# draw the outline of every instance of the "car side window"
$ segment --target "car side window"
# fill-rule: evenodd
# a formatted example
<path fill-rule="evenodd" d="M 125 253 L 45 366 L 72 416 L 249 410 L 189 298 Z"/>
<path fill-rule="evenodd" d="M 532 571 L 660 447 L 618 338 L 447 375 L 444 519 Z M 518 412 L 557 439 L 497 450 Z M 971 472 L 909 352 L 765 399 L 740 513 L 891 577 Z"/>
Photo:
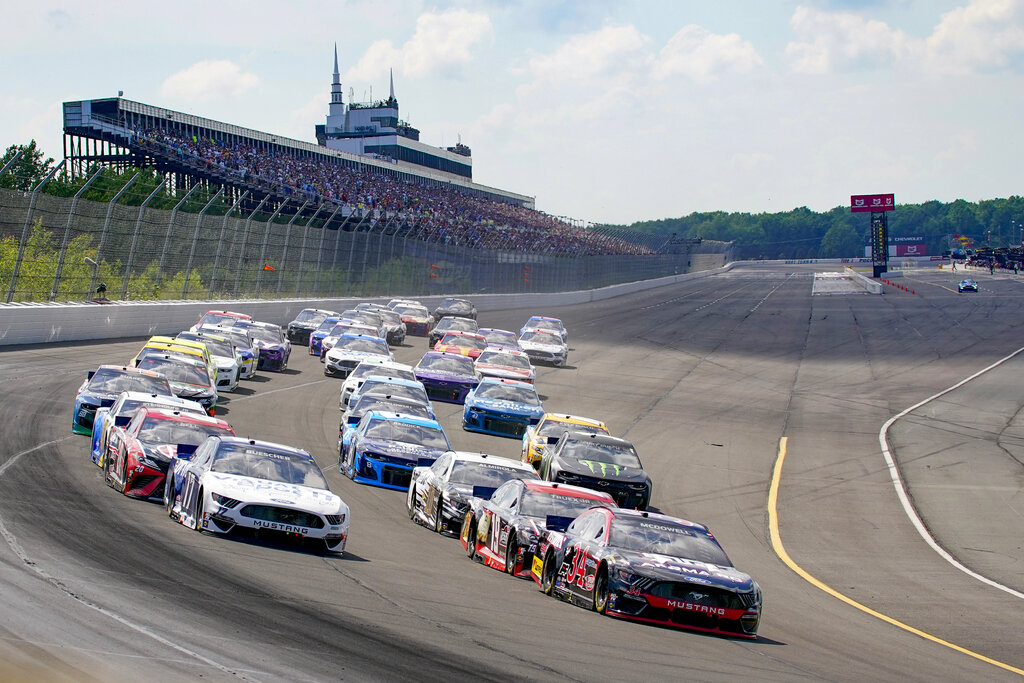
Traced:
<path fill-rule="evenodd" d="M 451 460 L 451 456 L 447 454 L 444 454 L 434 462 L 434 463 L 431 467 L 431 471 L 438 476 L 442 476 L 447 469 Z"/>
<path fill-rule="evenodd" d="M 518 491 L 513 482 L 510 482 L 500 487 L 491 498 L 491 502 L 496 506 L 506 508 L 511 507 L 510 503 L 516 499 Z"/>

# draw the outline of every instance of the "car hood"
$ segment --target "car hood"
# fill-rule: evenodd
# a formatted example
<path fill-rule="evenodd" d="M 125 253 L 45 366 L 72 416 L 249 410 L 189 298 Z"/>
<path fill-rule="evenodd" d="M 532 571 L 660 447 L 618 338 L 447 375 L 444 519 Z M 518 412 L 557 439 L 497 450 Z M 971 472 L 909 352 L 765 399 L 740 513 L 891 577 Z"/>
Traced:
<path fill-rule="evenodd" d="M 217 394 L 214 389 L 181 382 L 171 381 L 169 383 L 174 394 L 181 398 L 190 398 L 206 396 L 213 396 Z"/>
<path fill-rule="evenodd" d="M 444 454 L 448 449 L 439 449 L 408 442 L 382 439 L 362 439 L 357 445 L 359 450 L 363 452 L 369 451 L 393 458 L 399 458 L 415 464 L 422 458 L 434 460 Z"/>
<path fill-rule="evenodd" d="M 648 478 L 645 472 L 639 468 L 626 467 L 587 459 L 566 458 L 560 461 L 561 470 L 590 477 L 596 477 L 609 480 L 641 483 L 646 482 Z"/>
<path fill-rule="evenodd" d="M 654 553 L 643 553 L 632 551 L 615 550 L 614 557 L 615 565 L 621 569 L 627 569 L 633 573 L 660 580 L 675 581 L 684 581 L 696 584 L 711 586 L 740 593 L 754 590 L 754 581 L 749 575 L 732 567 L 728 567 L 682 558 Z"/>
<path fill-rule="evenodd" d="M 327 359 L 335 361 L 346 359 L 374 359 L 381 358 L 389 360 L 391 359 L 383 354 L 358 351 L 351 351 L 334 347 L 327 354 Z"/>
<path fill-rule="evenodd" d="M 519 369 L 506 366 L 490 365 L 484 364 L 477 366 L 478 371 L 484 375 L 493 377 L 520 380 L 533 377 L 533 373 L 527 370 Z"/>
<path fill-rule="evenodd" d="M 425 369 L 417 369 L 414 374 L 418 380 L 423 381 L 424 379 L 449 382 L 474 383 L 478 382 L 477 378 L 473 375 L 464 374 L 447 371 L 437 370 L 427 368 Z"/>
<path fill-rule="evenodd" d="M 473 398 L 467 402 L 471 407 L 492 412 L 507 413 L 530 416 L 543 414 L 543 410 L 542 406 L 533 406 L 513 401 L 487 398 Z"/>
<path fill-rule="evenodd" d="M 557 351 L 562 350 L 566 347 L 564 345 L 555 343 L 551 344 L 532 341 L 520 341 L 520 347 L 524 350 L 530 349 L 550 351 Z"/>
<path fill-rule="evenodd" d="M 282 505 L 321 514 L 331 514 L 348 513 L 348 508 L 340 497 L 327 490 L 245 476 L 214 472 L 206 472 L 202 478 L 205 489 L 243 502 L 273 505 Z"/>

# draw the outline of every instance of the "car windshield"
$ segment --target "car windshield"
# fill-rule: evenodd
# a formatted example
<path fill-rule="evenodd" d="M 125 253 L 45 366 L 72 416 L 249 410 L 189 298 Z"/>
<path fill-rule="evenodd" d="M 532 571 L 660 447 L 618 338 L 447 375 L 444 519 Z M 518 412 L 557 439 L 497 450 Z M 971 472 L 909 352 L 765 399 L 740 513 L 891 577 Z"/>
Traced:
<path fill-rule="evenodd" d="M 651 553 L 683 558 L 731 568 L 732 563 L 717 542 L 701 531 L 666 520 L 623 518 L 613 519 L 609 541 L 609 546 L 638 552 Z"/>
<path fill-rule="evenodd" d="M 245 331 L 252 337 L 268 343 L 279 344 L 283 342 L 283 336 L 281 330 L 267 327 L 255 326 L 248 326 Z"/>
<path fill-rule="evenodd" d="M 484 334 L 485 338 L 489 344 L 493 345 L 510 346 L 517 346 L 517 339 L 514 333 L 506 331 L 496 330 L 492 330 Z"/>
<path fill-rule="evenodd" d="M 475 398 L 483 398 L 510 401 L 530 405 L 541 405 L 536 392 L 532 385 L 524 386 L 516 384 L 494 383 L 483 383 L 476 388 Z"/>
<path fill-rule="evenodd" d="M 162 395 L 170 395 L 171 391 L 166 379 L 109 369 L 98 369 L 89 382 L 88 387 L 90 391 L 105 393 L 118 393 L 122 391 L 137 391 Z"/>
<path fill-rule="evenodd" d="M 455 299 L 446 299 L 439 308 L 447 311 L 463 313 L 469 313 L 472 309 L 472 304 L 466 301 Z"/>
<path fill-rule="evenodd" d="M 237 321 L 243 319 L 236 316 L 218 313 L 208 312 L 202 316 L 198 324 L 201 325 L 218 325 L 225 322 L 232 324 Z"/>
<path fill-rule="evenodd" d="M 535 331 L 527 331 L 520 337 L 520 341 L 530 342 L 542 344 L 557 345 L 561 345 L 561 338 L 558 336 L 547 332 Z"/>
<path fill-rule="evenodd" d="M 234 358 L 234 348 L 228 343 L 213 339 L 209 337 L 196 335 L 196 336 L 189 335 L 185 336 L 179 335 L 179 339 L 202 342 L 205 345 L 211 356 L 227 357 Z"/>
<path fill-rule="evenodd" d="M 449 481 L 454 484 L 460 484 L 472 486 L 482 486 L 496 488 L 507 481 L 518 478 L 532 478 L 531 473 L 517 468 L 490 462 L 478 462 L 456 461 L 449 476 Z"/>
<path fill-rule="evenodd" d="M 484 351 L 478 358 L 477 363 L 483 365 L 489 365 L 519 369 L 525 370 L 529 370 L 531 366 L 529 359 L 525 357 L 497 351 Z"/>
<path fill-rule="evenodd" d="M 362 362 L 354 368 L 347 378 L 349 380 L 357 380 L 362 379 L 373 374 L 378 374 L 381 372 L 381 368 L 379 364 Z"/>
<path fill-rule="evenodd" d="M 371 377 L 365 381 L 360 391 L 366 393 L 384 394 L 394 396 L 412 399 L 422 403 L 427 404 L 429 400 L 425 392 L 425 389 L 419 386 L 411 386 L 383 380 L 375 380 Z"/>
<path fill-rule="evenodd" d="M 579 460 L 615 465 L 640 469 L 641 465 L 638 457 L 632 449 L 621 445 L 596 442 L 589 440 L 570 440 L 562 451 L 565 456 Z"/>
<path fill-rule="evenodd" d="M 221 328 L 217 330 L 217 334 L 228 338 L 236 348 L 251 349 L 252 345 L 250 337 L 245 332 L 235 329 L 225 329 Z"/>
<path fill-rule="evenodd" d="M 559 435 L 565 431 L 573 431 L 587 433 L 607 433 L 607 430 L 595 425 L 562 422 L 557 420 L 546 420 L 539 430 L 540 436 L 552 436 Z"/>
<path fill-rule="evenodd" d="M 211 471 L 220 473 L 244 476 L 328 490 L 329 486 L 320 468 L 308 455 L 278 451 L 257 445 L 221 444 L 211 467 Z"/>
<path fill-rule="evenodd" d="M 361 352 L 377 354 L 387 356 L 389 352 L 386 342 L 376 339 L 349 337 L 341 337 L 335 347 L 335 350 L 345 350 L 355 352 Z"/>
<path fill-rule="evenodd" d="M 361 396 L 356 405 L 351 408 L 346 420 L 349 422 L 356 421 L 368 412 L 375 410 L 400 413 L 404 415 L 426 419 L 435 419 L 427 405 L 410 399 L 379 394 Z"/>
<path fill-rule="evenodd" d="M 205 369 L 194 365 L 189 365 L 164 358 L 149 357 L 142 360 L 138 367 L 142 369 L 151 370 L 159 373 L 171 381 L 207 387 L 210 386 L 210 379 Z"/>
<path fill-rule="evenodd" d="M 450 345 L 468 348 L 479 349 L 484 349 L 487 344 L 485 339 L 476 337 L 456 334 L 445 334 L 441 341 L 442 345 Z"/>
<path fill-rule="evenodd" d="M 348 310 L 343 312 L 342 317 L 362 323 L 372 327 L 377 327 L 381 321 L 379 316 L 373 312 L 354 310 Z"/>
<path fill-rule="evenodd" d="M 462 331 L 475 332 L 478 328 L 477 324 L 472 320 L 460 318 L 448 317 L 443 317 L 436 325 L 435 330 L 439 332 L 452 331 Z"/>
<path fill-rule="evenodd" d="M 231 431 L 221 426 L 206 424 L 201 424 L 148 415 L 138 431 L 137 437 L 140 441 L 150 444 L 183 444 L 199 446 L 209 436 L 232 435 Z"/>
<path fill-rule="evenodd" d="M 555 321 L 540 319 L 532 319 L 527 325 L 528 328 L 544 330 L 550 330 L 558 332 L 562 331 L 563 327 L 561 323 Z"/>
<path fill-rule="evenodd" d="M 320 323 L 316 331 L 317 332 L 327 332 L 333 328 L 337 322 L 336 317 L 331 319 L 326 319 Z"/>
<path fill-rule="evenodd" d="M 429 312 L 425 307 L 410 305 L 398 305 L 394 310 L 403 316 L 425 318 L 429 316 Z"/>
<path fill-rule="evenodd" d="M 377 311 L 377 312 L 385 323 L 389 325 L 399 325 L 401 322 L 401 316 L 397 313 L 393 311 L 381 311 Z"/>
<path fill-rule="evenodd" d="M 559 495 L 542 491 L 525 491 L 520 508 L 521 515 L 543 519 L 550 515 L 572 518 L 576 517 L 591 507 L 601 502 L 590 498 L 583 498 L 571 496 Z"/>
<path fill-rule="evenodd" d="M 449 449 L 450 445 L 441 429 L 429 426 L 401 421 L 380 418 L 372 419 L 365 431 L 365 436 L 374 439 L 397 441 L 416 444 L 436 449 Z"/>
<path fill-rule="evenodd" d="M 464 356 L 444 355 L 439 355 L 435 356 L 424 356 L 417 366 L 419 368 L 465 375 L 475 375 L 475 368 L 472 359 Z"/>
<path fill-rule="evenodd" d="M 293 322 L 306 322 L 319 324 L 327 315 L 314 309 L 303 309 L 297 316 Z"/>

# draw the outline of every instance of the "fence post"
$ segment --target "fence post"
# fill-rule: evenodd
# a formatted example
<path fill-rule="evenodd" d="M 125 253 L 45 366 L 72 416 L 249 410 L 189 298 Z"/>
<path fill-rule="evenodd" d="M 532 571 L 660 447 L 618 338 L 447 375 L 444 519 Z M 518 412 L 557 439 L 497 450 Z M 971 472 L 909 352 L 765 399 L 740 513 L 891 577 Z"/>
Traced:
<path fill-rule="evenodd" d="M 19 150 L 3 167 L 0 171 L 0 176 L 3 176 L 8 170 L 12 166 L 13 166 L 22 155 L 24 150 Z"/>
<path fill-rule="evenodd" d="M 278 268 L 277 289 L 275 294 L 276 298 L 280 298 L 281 290 L 283 282 L 282 278 L 284 273 L 292 228 L 294 223 L 309 204 L 310 200 L 307 199 L 296 212 L 286 226 L 285 231 L 285 241 L 280 262 Z"/>
<path fill-rule="evenodd" d="M 314 285 L 313 294 L 314 298 L 319 297 L 319 287 L 320 273 L 322 269 L 321 264 L 323 256 L 323 246 L 326 234 L 329 230 L 329 226 L 342 206 L 339 203 L 330 217 L 321 227 L 321 236 L 320 243 L 317 254 L 317 263 L 314 274 Z"/>
<path fill-rule="evenodd" d="M 149 195 L 140 206 L 125 268 L 125 274 L 123 280 L 122 289 L 120 298 L 126 301 L 128 294 L 128 288 L 131 270 L 134 264 L 134 258 L 137 245 L 138 236 L 141 229 L 142 220 L 145 208 L 148 204 L 167 183 L 166 176 L 162 181 Z"/>
<path fill-rule="evenodd" d="M 257 275 L 257 279 L 254 298 L 259 298 L 264 271 L 266 264 L 266 252 L 269 240 L 272 223 L 281 212 L 285 205 L 289 202 L 290 198 L 286 198 L 277 209 L 267 222 L 264 240 L 262 245 L 260 257 L 260 266 Z"/>
<path fill-rule="evenodd" d="M 99 265 L 102 261 L 102 253 L 105 245 L 107 234 L 116 202 L 140 176 L 140 172 L 135 174 L 108 203 L 108 208 L 96 253 L 95 260 L 97 266 L 93 268 L 93 274 L 90 283 L 89 289 L 85 294 L 90 295 L 95 291 Z"/>
<path fill-rule="evenodd" d="M 38 195 L 41 190 L 64 165 L 66 160 L 62 160 L 33 190 L 32 192 L 15 263 L 11 276 L 11 280 L 6 300 L 9 304 L 13 299 L 16 284 L 18 279 L 31 224 L 31 219 L 35 206 Z"/>
<path fill-rule="evenodd" d="M 201 182 L 196 182 L 173 208 L 169 217 L 167 230 L 156 277 L 158 285 L 162 283 L 164 275 L 163 271 L 170 242 L 171 235 L 176 215 L 179 209 L 194 191 L 199 188 Z"/>
<path fill-rule="evenodd" d="M 244 199 L 250 194 L 247 189 L 234 203 L 223 217 L 222 225 L 217 247 L 215 251 L 215 258 L 209 288 L 212 299 L 216 284 L 219 265 L 219 261 L 221 254 L 224 249 L 224 237 L 226 230 L 228 220 L 230 216 Z"/>
<path fill-rule="evenodd" d="M 307 250 L 308 234 L 310 225 L 316 218 L 324 206 L 323 202 L 318 206 L 312 217 L 308 219 L 304 227 L 302 242 L 300 253 L 299 263 L 297 269 L 296 287 L 294 295 L 298 297 L 303 276 L 302 271 L 304 264 L 306 248 Z"/>
<path fill-rule="evenodd" d="M 190 277 L 201 226 L 202 217 L 212 205 L 223 193 L 223 187 L 221 187 L 215 195 L 209 201 L 199 213 L 197 217 L 195 230 L 188 260 L 186 266 L 181 298 L 187 299 Z"/>
<path fill-rule="evenodd" d="M 104 171 L 104 167 L 100 166 L 97 170 L 87 181 L 74 196 L 71 203 L 68 214 L 68 219 L 59 254 L 58 261 L 49 298 L 53 302 L 56 298 L 62 273 L 68 243 L 74 215 L 78 201 L 81 196 L 89 187 Z"/>
<path fill-rule="evenodd" d="M 241 272 L 244 261 L 245 250 L 251 223 L 254 215 L 261 210 L 266 201 L 268 200 L 270 195 L 265 195 L 257 207 L 250 214 L 246 220 L 241 247 L 239 252 L 239 256 L 232 296 L 237 298 L 238 292 L 238 288 L 241 277 Z"/>

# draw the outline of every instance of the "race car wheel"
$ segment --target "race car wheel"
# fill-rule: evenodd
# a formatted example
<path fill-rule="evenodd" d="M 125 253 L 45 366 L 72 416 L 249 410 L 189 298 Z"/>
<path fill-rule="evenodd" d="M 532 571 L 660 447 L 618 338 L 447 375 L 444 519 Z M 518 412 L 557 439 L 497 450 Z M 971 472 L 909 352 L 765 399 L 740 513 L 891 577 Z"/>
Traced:
<path fill-rule="evenodd" d="M 128 487 L 127 476 L 127 457 L 122 459 L 120 475 L 120 487 L 114 489 L 119 491 L 125 495 Z"/>
<path fill-rule="evenodd" d="M 548 552 L 545 557 L 542 567 L 540 587 L 542 592 L 547 595 L 551 595 L 553 590 L 557 569 L 555 566 L 554 553 Z"/>
<path fill-rule="evenodd" d="M 477 550 L 476 546 L 477 538 L 477 531 L 475 522 L 468 522 L 467 548 L 466 549 L 467 555 L 470 559 L 475 560 L 477 559 Z"/>
<path fill-rule="evenodd" d="M 173 470 L 170 469 L 165 479 L 164 490 L 164 499 L 163 501 L 165 509 L 169 517 L 174 518 L 172 511 L 173 505 Z"/>
<path fill-rule="evenodd" d="M 203 533 L 202 521 L 204 513 L 204 491 L 200 488 L 198 491 L 195 511 L 194 526 L 194 530 L 200 533 Z"/>
<path fill-rule="evenodd" d="M 515 575 L 515 565 L 518 552 L 518 543 L 513 539 L 509 539 L 506 546 L 505 565 L 505 572 L 512 575 Z"/>
<path fill-rule="evenodd" d="M 439 498 L 434 513 L 434 532 L 441 533 L 443 526 L 443 519 L 442 515 L 443 505 L 443 498 Z"/>
<path fill-rule="evenodd" d="M 609 596 L 609 592 L 607 568 L 603 566 L 598 568 L 593 591 L 593 606 L 595 611 L 601 614 L 606 612 Z"/>

